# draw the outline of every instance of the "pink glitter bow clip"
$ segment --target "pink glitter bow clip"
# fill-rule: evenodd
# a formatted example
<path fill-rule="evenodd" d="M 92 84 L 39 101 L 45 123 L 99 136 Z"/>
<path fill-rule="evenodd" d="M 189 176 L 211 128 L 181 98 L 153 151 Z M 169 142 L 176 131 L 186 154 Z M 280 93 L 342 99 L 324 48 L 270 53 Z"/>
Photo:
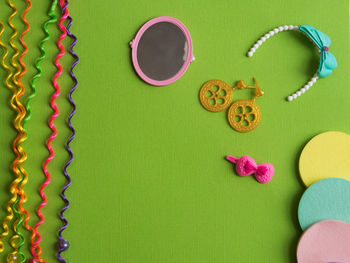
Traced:
<path fill-rule="evenodd" d="M 265 163 L 257 165 L 255 161 L 251 157 L 247 156 L 242 156 L 241 158 L 237 158 L 229 155 L 225 158 L 232 163 L 236 164 L 236 171 L 238 175 L 243 176 L 247 176 L 253 174 L 258 182 L 264 184 L 268 182 L 272 179 L 274 171 L 274 166 L 268 163 Z"/>

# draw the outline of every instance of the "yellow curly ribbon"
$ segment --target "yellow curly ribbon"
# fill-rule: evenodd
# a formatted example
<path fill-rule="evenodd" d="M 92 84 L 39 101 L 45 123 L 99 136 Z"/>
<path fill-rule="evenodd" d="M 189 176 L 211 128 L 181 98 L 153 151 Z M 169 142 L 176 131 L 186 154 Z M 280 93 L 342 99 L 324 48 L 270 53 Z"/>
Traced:
<path fill-rule="evenodd" d="M 13 150 L 18 158 L 15 158 L 19 160 L 20 154 L 16 146 L 17 141 L 23 132 L 18 125 L 18 122 L 22 115 L 22 110 L 19 105 L 20 105 L 18 100 L 17 91 L 11 84 L 10 80 L 13 76 L 12 70 L 8 67 L 5 61 L 8 54 L 8 50 L 1 40 L 0 45 L 5 51 L 2 60 L 2 66 L 8 73 L 6 80 L 6 84 L 9 89 L 13 92 L 13 96 L 11 97 L 10 104 L 13 109 L 18 113 L 13 123 L 14 127 L 18 131 L 18 135 L 13 144 Z M 12 197 L 7 204 L 6 208 L 9 214 L 3 220 L 2 224 L 4 231 L 0 235 L 0 253 L 4 252 L 4 245 L 2 239 L 9 234 L 9 228 L 7 223 L 12 220 L 14 216 L 14 212 L 12 206 L 16 202 L 17 198 L 17 189 L 16 187 L 22 178 L 21 173 L 17 166 L 16 161 L 14 161 L 12 167 L 13 170 L 16 176 L 15 180 L 11 183 L 10 192 L 12 195 Z M 4 31 L 4 27 L 2 23 L 0 23 L 0 38 Z"/>

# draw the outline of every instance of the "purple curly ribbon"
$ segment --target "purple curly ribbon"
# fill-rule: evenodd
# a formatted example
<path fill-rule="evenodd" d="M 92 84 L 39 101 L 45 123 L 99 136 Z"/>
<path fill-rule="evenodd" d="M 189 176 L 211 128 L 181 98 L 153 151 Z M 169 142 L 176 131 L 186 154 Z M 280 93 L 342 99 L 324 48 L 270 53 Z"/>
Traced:
<path fill-rule="evenodd" d="M 69 22 L 66 28 L 68 36 L 73 39 L 73 43 L 71 44 L 69 52 L 73 56 L 75 60 L 71 67 L 70 72 L 71 77 L 74 81 L 74 85 L 70 91 L 68 96 L 71 106 L 72 104 L 73 109 L 71 113 L 68 118 L 68 126 L 72 132 L 72 136 L 67 140 L 66 146 L 68 153 L 69 151 L 70 158 L 67 162 L 64 167 L 64 174 L 68 182 L 63 188 L 61 196 L 66 205 L 62 209 L 60 212 L 60 217 L 64 224 L 60 229 L 58 233 L 59 239 L 59 244 L 66 243 L 66 240 L 62 236 L 62 232 L 67 228 L 68 224 L 67 220 L 63 214 L 69 207 L 69 202 L 65 194 L 66 189 L 71 185 L 71 179 L 67 171 L 67 168 L 73 160 L 74 158 L 73 152 L 70 147 L 70 143 L 75 137 L 75 130 L 71 124 L 71 120 L 74 115 L 76 111 L 76 106 L 72 98 L 72 94 L 75 90 L 77 88 L 78 82 L 73 72 L 75 65 L 79 62 L 79 58 L 72 48 L 76 45 L 77 40 L 76 36 L 70 32 L 70 28 L 73 20 L 69 15 L 68 18 Z M 65 259 L 60 254 L 68 248 L 60 245 L 57 255 L 58 260 L 62 263 L 66 263 Z M 65 1 L 65 6 L 61 9 L 63 14 L 68 5 L 68 1 Z"/>

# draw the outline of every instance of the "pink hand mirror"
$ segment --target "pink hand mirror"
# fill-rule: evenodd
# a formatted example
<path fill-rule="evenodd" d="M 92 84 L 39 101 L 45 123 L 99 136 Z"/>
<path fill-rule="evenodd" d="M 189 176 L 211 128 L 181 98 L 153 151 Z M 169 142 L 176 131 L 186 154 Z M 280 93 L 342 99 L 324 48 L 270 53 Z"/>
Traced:
<path fill-rule="evenodd" d="M 190 64 L 194 59 L 192 51 L 192 41 L 188 30 L 180 21 L 174 18 L 165 16 L 161 16 L 150 20 L 147 22 L 140 28 L 135 37 L 130 43 L 132 50 L 131 55 L 134 68 L 141 79 L 150 84 L 156 86 L 163 86 L 171 84 L 181 77 L 185 72 Z"/>

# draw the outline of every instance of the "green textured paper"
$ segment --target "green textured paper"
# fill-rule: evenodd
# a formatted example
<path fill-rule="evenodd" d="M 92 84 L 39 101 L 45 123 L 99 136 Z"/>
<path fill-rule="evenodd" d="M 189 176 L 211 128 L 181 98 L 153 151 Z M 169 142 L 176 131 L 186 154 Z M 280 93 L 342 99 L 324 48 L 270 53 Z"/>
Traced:
<path fill-rule="evenodd" d="M 78 37 L 76 51 L 82 59 L 75 70 L 80 84 L 74 96 L 78 109 L 73 121 L 78 134 L 72 145 L 76 158 L 68 170 L 74 182 L 67 194 L 72 205 L 66 214 L 70 224 L 64 235 L 72 245 L 65 255 L 70 262 L 163 263 L 199 263 L 264 262 L 268 263 L 295 262 L 296 246 L 301 233 L 297 218 L 298 203 L 304 188 L 298 176 L 297 163 L 301 149 L 307 141 L 318 133 L 331 130 L 350 133 L 350 83 L 349 5 L 347 0 L 331 1 L 277 1 L 208 1 L 160 1 L 120 0 L 98 1 L 87 0 L 83 1 L 70 1 L 70 12 L 75 21 L 71 29 Z M 195 60 L 181 79 L 167 87 L 151 87 L 137 77 L 131 64 L 129 42 L 143 23 L 152 18 L 161 15 L 175 16 L 187 26 L 193 39 Z M 226 112 L 210 113 L 199 104 L 198 93 L 202 84 L 211 79 L 221 79 L 232 85 L 240 79 L 251 85 L 254 75 L 266 94 L 257 100 L 262 116 L 260 125 L 251 133 L 241 134 L 232 130 L 226 120 Z M 44 144 L 50 133 L 46 123 L 52 112 L 47 103 L 54 89 L 50 83 L 55 70 L 52 63 L 57 51 L 55 45 L 59 31 L 55 26 L 50 26 L 53 36 L 48 43 L 48 59 L 43 62 L 44 76 L 37 82 L 38 94 L 32 103 L 33 117 L 28 124 L 29 140 L 23 144 L 28 153 L 28 160 L 25 165 L 31 179 L 25 189 L 28 194 L 28 208 L 32 214 L 31 225 L 37 220 L 33 213 L 40 201 L 37 191 L 44 178 L 41 166 L 48 153 Z M 53 181 L 47 188 L 48 206 L 43 209 L 45 224 L 39 229 L 42 234 L 43 258 L 54 263 L 56 237 L 60 224 L 57 211 L 64 205 L 58 194 L 65 182 L 61 169 L 68 158 L 64 145 L 70 134 L 65 122 L 71 109 L 66 97 L 72 83 L 67 73 L 72 58 L 64 57 L 65 76 L 60 79 L 63 94 L 58 100 L 60 115 L 55 123 L 58 129 L 58 136 L 53 145 L 57 156 L 49 166 Z M 320 80 L 301 98 L 289 104 L 284 98 L 294 92 L 307 82 L 318 67 L 318 54 L 312 43 L 299 32 L 283 32 L 265 42 L 252 58 L 246 57 L 246 52 L 259 37 L 275 27 L 286 24 L 298 25 L 309 24 L 329 35 L 332 40 L 330 51 L 336 56 L 339 66 L 330 77 Z M 0 69 L 0 127 L 1 219 L 5 216 L 4 204 L 9 200 L 8 186 L 12 179 L 9 168 L 14 156 L 9 147 L 16 134 L 10 124 L 15 115 L 8 105 L 10 93 L 4 85 L 5 72 Z M 250 155 L 258 162 L 271 162 L 275 167 L 274 179 L 266 185 L 261 185 L 252 177 L 243 178 L 235 175 L 233 168 L 223 157 L 228 154 L 239 156 Z M 36 1 L 28 16 L 32 29 L 26 38 L 31 51 L 25 59 L 30 70 L 22 82 L 27 86 L 34 73 L 33 63 L 39 52 L 37 47 L 43 36 L 41 26 L 46 19 L 50 1 Z M 0 19 L 6 21 L 11 12 L 4 0 L 0 5 Z M 234 99 L 250 98 L 250 93 L 243 91 L 234 94 Z M 22 13 L 25 1 L 14 1 Z M 21 30 L 24 26 L 17 18 L 15 22 Z M 12 32 L 6 27 L 6 36 Z"/>

